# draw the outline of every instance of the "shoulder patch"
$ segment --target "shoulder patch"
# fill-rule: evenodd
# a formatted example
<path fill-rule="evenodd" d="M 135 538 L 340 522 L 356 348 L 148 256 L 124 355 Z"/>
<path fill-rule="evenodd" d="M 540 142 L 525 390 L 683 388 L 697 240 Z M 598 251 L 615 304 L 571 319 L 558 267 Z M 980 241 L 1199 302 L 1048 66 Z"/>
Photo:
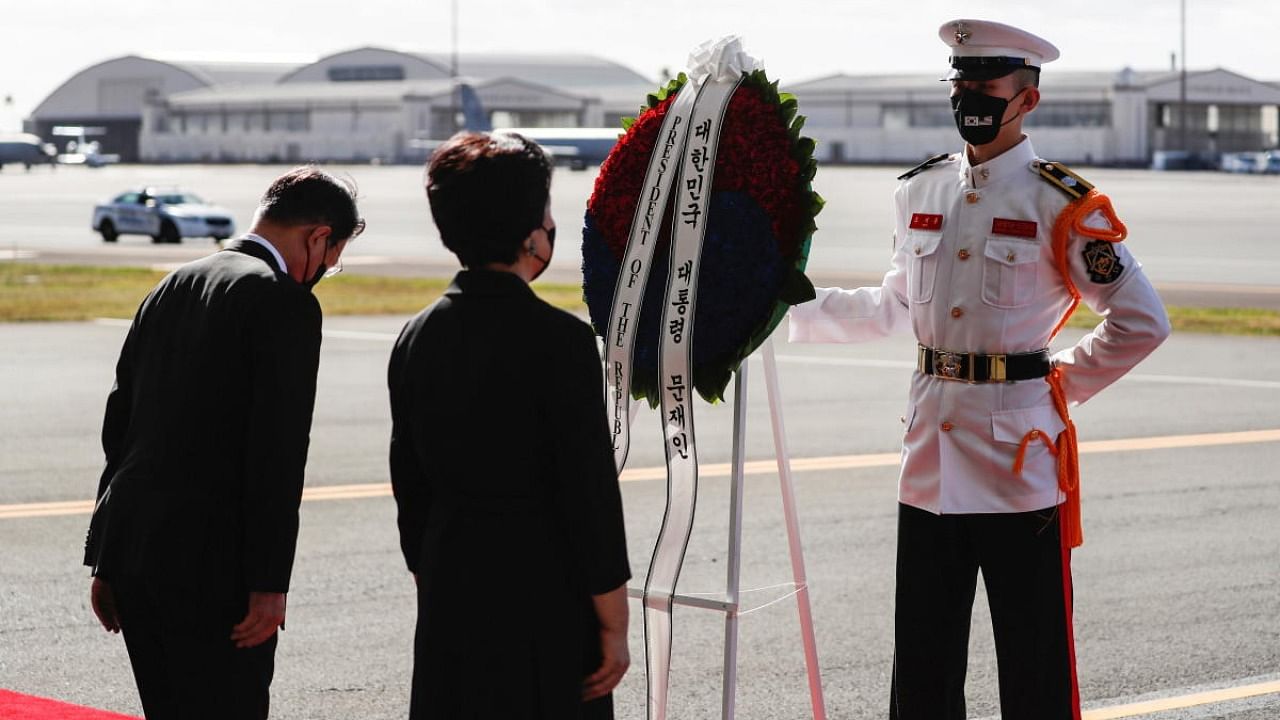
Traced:
<path fill-rule="evenodd" d="M 941 162 L 950 159 L 953 155 L 946 153 L 942 153 L 931 158 L 902 174 L 896 178 L 900 181 L 906 180 L 922 172 L 931 168 Z"/>
<path fill-rule="evenodd" d="M 1095 240 L 1086 244 L 1083 254 L 1087 271 L 1092 282 L 1099 284 L 1110 284 L 1117 280 L 1125 268 L 1119 258 L 1113 243 L 1102 240 Z"/>
<path fill-rule="evenodd" d="M 1086 195 L 1094 186 L 1060 163 L 1038 160 L 1033 164 L 1032 169 L 1037 171 L 1040 177 L 1074 200 Z"/>

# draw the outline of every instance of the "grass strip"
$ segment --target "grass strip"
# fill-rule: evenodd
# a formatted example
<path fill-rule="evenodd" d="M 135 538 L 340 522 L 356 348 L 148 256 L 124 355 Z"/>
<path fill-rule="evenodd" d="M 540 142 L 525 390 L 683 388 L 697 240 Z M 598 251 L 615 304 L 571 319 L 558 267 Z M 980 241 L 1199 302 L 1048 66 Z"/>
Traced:
<path fill-rule="evenodd" d="M 143 298 L 167 273 L 143 268 L 52 265 L 0 262 L 0 322 L 81 321 L 102 317 L 131 318 Z M 449 278 L 396 278 L 345 274 L 320 282 L 315 291 L 326 315 L 366 315 L 414 313 L 437 299 L 449 285 Z M 533 287 L 538 295 L 552 305 L 571 311 L 585 310 L 580 286 L 537 282 Z"/>
<path fill-rule="evenodd" d="M 141 299 L 166 273 L 143 268 L 58 265 L 0 262 L 0 322 L 57 321 L 80 321 L 101 317 L 132 318 Z M 436 300 L 448 285 L 449 279 L 389 277 L 345 274 L 320 282 L 315 291 L 326 315 L 412 314 Z M 1175 332 L 1268 336 L 1280 336 L 1280 311 L 1244 308 L 1208 308 L 1173 306 L 1168 309 Z M 586 313 L 580 286 L 539 282 L 533 286 L 538 295 L 548 303 L 573 312 Z M 1092 328 L 1100 318 L 1082 306 L 1068 323 L 1074 328 Z"/>

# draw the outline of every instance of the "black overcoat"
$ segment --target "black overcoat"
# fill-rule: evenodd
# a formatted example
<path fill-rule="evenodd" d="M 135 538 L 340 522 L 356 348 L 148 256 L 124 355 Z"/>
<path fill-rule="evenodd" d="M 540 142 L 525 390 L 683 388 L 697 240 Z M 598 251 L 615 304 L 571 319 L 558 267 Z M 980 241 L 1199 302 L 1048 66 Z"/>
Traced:
<path fill-rule="evenodd" d="M 298 532 L 298 517 L 312 416 L 321 337 L 321 310 L 313 294 L 280 270 L 268 249 L 254 242 L 240 239 L 224 250 L 184 266 L 161 281 L 141 304 L 123 345 L 106 408 L 102 436 L 106 458 L 86 545 L 85 562 L 103 577 L 149 577 L 221 594 L 243 603 L 249 591 L 284 592 L 288 591 Z"/>
<path fill-rule="evenodd" d="M 614 589 L 630 579 L 620 495 L 604 409 L 601 365 L 592 330 L 582 321 L 541 301 L 518 276 L 503 272 L 468 270 L 459 273 L 442 298 L 405 325 L 388 365 L 393 428 L 390 461 L 402 550 L 409 569 L 418 575 L 418 612 L 411 718 L 519 720 L 611 716 L 611 698 L 585 708 L 579 700 L 582 678 L 598 667 L 598 632 L 590 596 Z"/>

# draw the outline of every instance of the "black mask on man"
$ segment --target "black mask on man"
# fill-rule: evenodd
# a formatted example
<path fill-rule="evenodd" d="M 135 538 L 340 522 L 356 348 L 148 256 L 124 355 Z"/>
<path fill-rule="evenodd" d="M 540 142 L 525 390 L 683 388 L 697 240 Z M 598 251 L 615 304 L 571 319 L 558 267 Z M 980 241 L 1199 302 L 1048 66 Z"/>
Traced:
<path fill-rule="evenodd" d="M 556 225 L 549 228 L 542 226 L 541 229 L 546 233 L 549 246 L 549 252 L 546 258 L 537 255 L 533 245 L 529 246 L 527 251 L 529 255 L 542 262 L 542 267 L 532 276 L 531 281 L 535 280 L 543 274 L 549 265 L 551 258 L 554 254 L 556 231 Z"/>
<path fill-rule="evenodd" d="M 302 285 L 309 290 L 313 290 L 315 286 L 320 280 L 324 278 L 328 268 L 324 262 L 323 257 L 315 272 L 309 279 L 303 281 Z M 309 264 L 310 254 L 310 245 L 307 245 L 307 252 L 306 263 Z M 325 250 L 327 251 L 329 246 L 325 243 Z"/>
<path fill-rule="evenodd" d="M 1017 116 L 1005 122 L 1000 122 L 1010 103 L 1027 89 L 1023 88 L 1010 99 L 1006 99 L 969 90 L 962 90 L 950 98 L 956 125 L 962 138 L 971 145 L 978 146 L 989 144 L 995 140 L 1001 128 Z"/>
<path fill-rule="evenodd" d="M 303 282 L 303 284 L 308 290 L 312 290 L 319 281 L 325 277 L 328 267 L 322 262 L 318 267 L 314 275 L 309 279 Z"/>

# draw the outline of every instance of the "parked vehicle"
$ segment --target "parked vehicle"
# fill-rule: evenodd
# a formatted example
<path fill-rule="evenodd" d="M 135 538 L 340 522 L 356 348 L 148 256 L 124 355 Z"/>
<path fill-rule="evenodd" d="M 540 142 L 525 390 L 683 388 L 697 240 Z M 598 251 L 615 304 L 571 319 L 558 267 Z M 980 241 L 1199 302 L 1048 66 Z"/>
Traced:
<path fill-rule="evenodd" d="M 234 235 L 234 225 L 230 211 L 207 203 L 194 194 L 183 190 L 148 187 L 125 192 L 95 207 L 91 225 L 93 230 L 100 233 L 105 242 L 116 242 L 121 234 L 149 235 L 155 243 L 179 243 L 183 237 L 210 237 L 219 242 Z"/>
<path fill-rule="evenodd" d="M 0 135 L 0 170 L 6 163 L 21 164 L 29 171 L 34 164 L 49 164 L 54 162 L 55 149 L 51 144 L 43 142 L 37 135 L 25 134 Z"/>

